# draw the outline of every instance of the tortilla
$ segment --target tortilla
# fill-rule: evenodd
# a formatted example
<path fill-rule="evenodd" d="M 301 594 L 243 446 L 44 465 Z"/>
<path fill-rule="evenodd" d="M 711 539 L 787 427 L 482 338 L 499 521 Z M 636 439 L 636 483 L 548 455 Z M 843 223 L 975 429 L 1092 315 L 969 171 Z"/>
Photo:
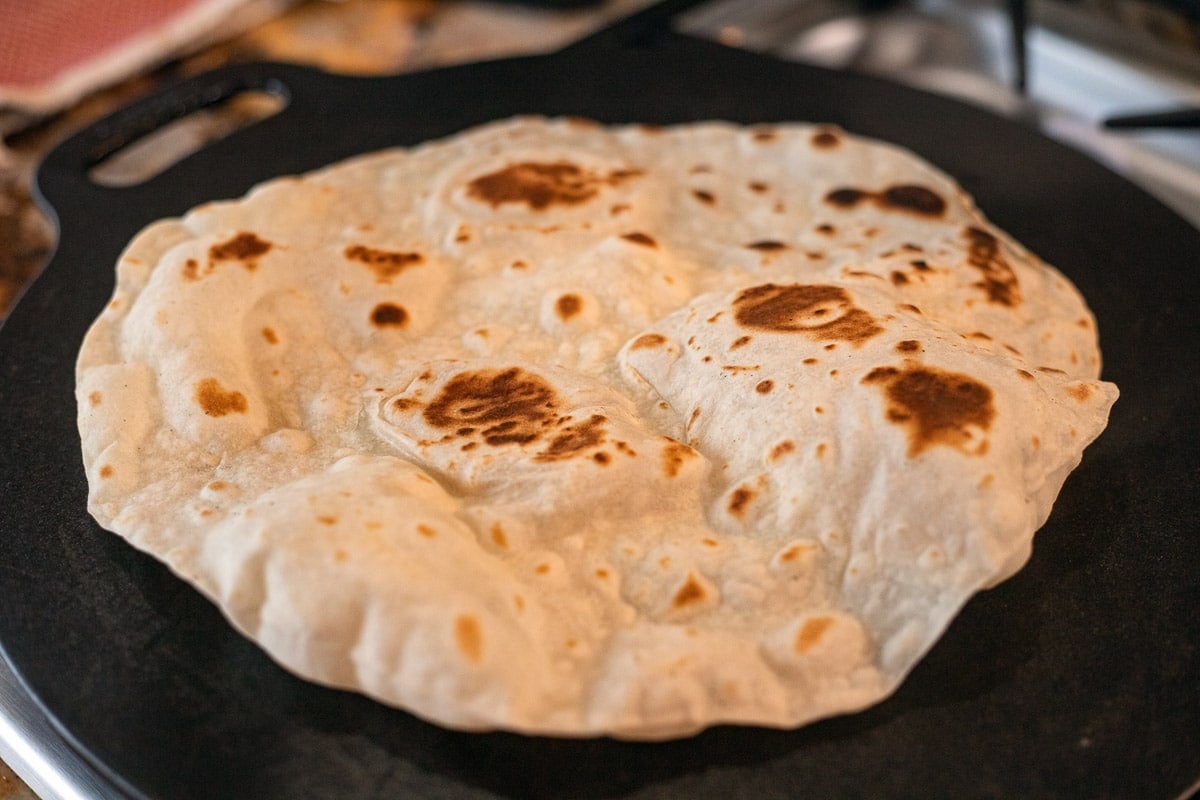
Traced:
<path fill-rule="evenodd" d="M 789 727 L 874 704 L 893 691 L 971 595 L 1019 570 L 1066 477 L 1104 426 L 1118 390 L 1102 380 L 1095 322 L 1072 284 L 986 221 L 952 180 L 907 152 L 824 125 L 605 127 L 584 121 L 517 118 L 420 146 L 366 155 L 307 176 L 275 179 L 236 201 L 211 203 L 143 230 L 119 259 L 115 295 L 87 335 L 78 362 L 79 425 L 94 517 L 210 596 L 234 625 L 289 670 L 321 684 L 350 688 L 452 728 L 652 739 L 686 735 L 718 722 Z"/>

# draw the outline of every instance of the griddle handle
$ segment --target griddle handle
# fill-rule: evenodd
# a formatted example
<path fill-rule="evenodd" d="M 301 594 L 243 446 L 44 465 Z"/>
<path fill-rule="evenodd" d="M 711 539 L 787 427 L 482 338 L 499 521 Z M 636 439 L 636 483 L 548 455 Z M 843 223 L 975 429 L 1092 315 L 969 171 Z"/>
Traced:
<path fill-rule="evenodd" d="M 288 65 L 265 63 L 231 66 L 190 78 L 164 88 L 92 124 L 58 145 L 44 160 L 38 171 L 37 188 L 42 200 L 48 202 L 51 208 L 57 207 L 61 198 L 81 199 L 89 196 L 94 201 L 110 201 L 120 193 L 134 191 L 153 183 L 162 173 L 137 186 L 123 187 L 100 186 L 89 175 L 91 169 L 122 149 L 157 130 L 198 110 L 221 103 L 245 91 L 266 91 L 284 98 L 285 107 L 280 113 L 286 113 L 292 99 L 290 74 L 297 69 Z"/>

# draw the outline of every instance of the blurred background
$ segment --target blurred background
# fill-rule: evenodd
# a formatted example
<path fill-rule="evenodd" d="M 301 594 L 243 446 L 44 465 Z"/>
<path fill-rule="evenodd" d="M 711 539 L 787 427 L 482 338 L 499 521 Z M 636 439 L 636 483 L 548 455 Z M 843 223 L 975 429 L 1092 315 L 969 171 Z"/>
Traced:
<path fill-rule="evenodd" d="M 1080 149 L 1132 180 L 1200 227 L 1200 0 L 713 0 L 696 4 L 675 20 L 679 31 L 791 60 L 872 74 L 964 100 L 1016 119 Z M 511 2 L 388 0 L 0 0 L 0 321 L 45 264 L 54 246 L 56 231 L 32 200 L 32 181 L 40 159 L 64 137 L 166 82 L 229 63 L 264 59 L 297 63 L 350 75 L 389 75 L 470 61 L 553 50 L 648 4 L 648 0 L 578 0 Z M 251 92 L 221 106 L 194 113 L 94 170 L 92 179 L 115 184 L 136 182 L 212 139 L 277 111 L 279 98 Z M 14 758 L 37 733 L 13 723 L 18 695 L 9 677 L 0 682 L 0 750 L 34 785 L 45 786 L 54 764 Z M 36 794 L 0 760 L 0 800 L 28 800 Z"/>

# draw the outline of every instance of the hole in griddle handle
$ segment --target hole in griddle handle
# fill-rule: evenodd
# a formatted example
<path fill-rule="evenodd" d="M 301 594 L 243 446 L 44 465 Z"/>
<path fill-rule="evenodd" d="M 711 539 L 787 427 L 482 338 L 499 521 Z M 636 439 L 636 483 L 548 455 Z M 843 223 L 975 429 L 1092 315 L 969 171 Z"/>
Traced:
<path fill-rule="evenodd" d="M 196 109 L 123 145 L 90 168 L 87 176 L 98 185 L 114 188 L 128 187 L 146 182 L 195 152 L 238 131 L 280 113 L 287 106 L 287 97 L 281 92 L 247 88 L 217 103 Z"/>

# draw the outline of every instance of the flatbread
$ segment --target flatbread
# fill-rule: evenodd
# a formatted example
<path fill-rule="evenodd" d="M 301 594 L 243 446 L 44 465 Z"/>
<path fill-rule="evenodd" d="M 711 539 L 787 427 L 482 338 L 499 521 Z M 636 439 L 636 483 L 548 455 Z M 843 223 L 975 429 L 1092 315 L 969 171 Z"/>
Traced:
<path fill-rule="evenodd" d="M 1095 322 L 1072 284 L 987 222 L 947 176 L 903 150 L 822 125 L 605 127 L 584 121 L 518 118 L 264 184 L 239 201 L 211 203 L 143 230 L 119 259 L 115 294 L 86 337 L 78 363 L 79 425 L 94 517 L 192 583 L 283 666 L 315 682 L 354 689 L 452 728 L 653 739 L 685 735 L 720 722 L 789 727 L 871 705 L 890 694 L 972 594 L 1021 568 L 1065 478 L 1104 427 L 1117 387 L 1101 381 Z"/>

